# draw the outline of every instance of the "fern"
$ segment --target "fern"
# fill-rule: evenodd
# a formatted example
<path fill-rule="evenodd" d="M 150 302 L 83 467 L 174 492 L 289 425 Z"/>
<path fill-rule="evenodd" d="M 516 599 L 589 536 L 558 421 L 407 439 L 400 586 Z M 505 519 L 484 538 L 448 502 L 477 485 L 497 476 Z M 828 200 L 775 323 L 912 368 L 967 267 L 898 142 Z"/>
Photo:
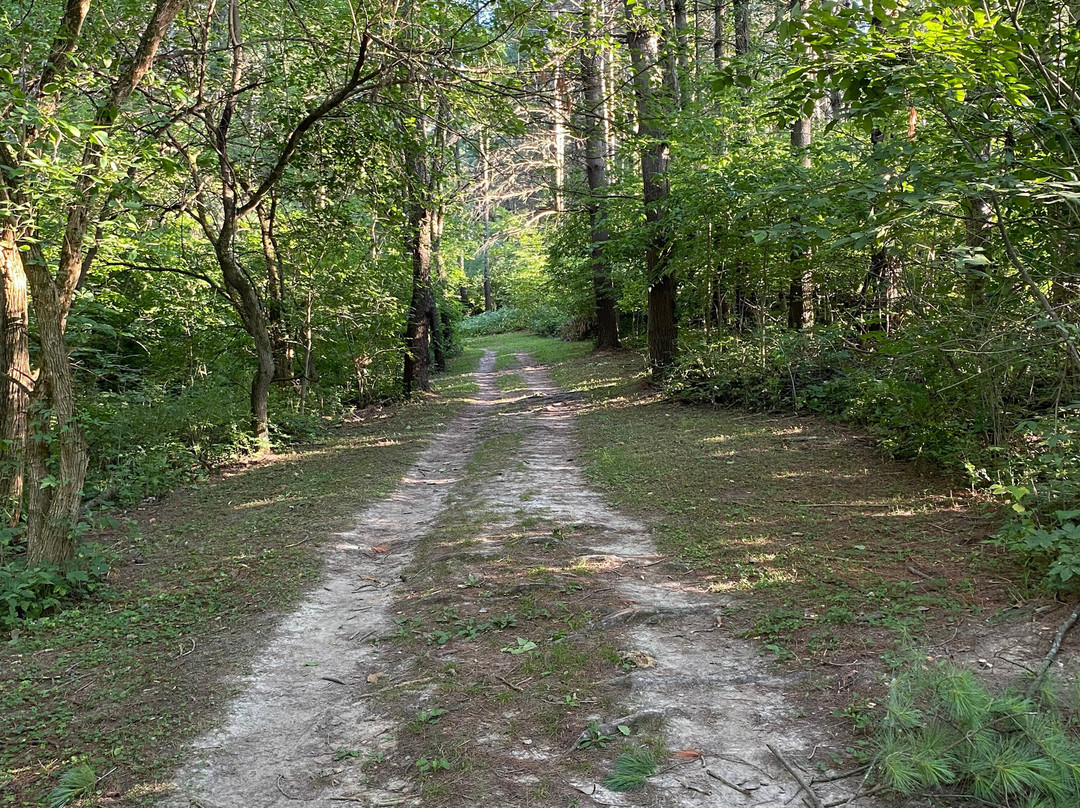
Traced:
<path fill-rule="evenodd" d="M 655 756 L 650 749 L 634 747 L 618 757 L 615 762 L 613 772 L 605 779 L 604 784 L 609 790 L 618 792 L 635 790 L 643 788 L 646 784 L 649 777 L 655 774 L 658 768 L 658 763 Z"/>
<path fill-rule="evenodd" d="M 58 784 L 51 792 L 49 798 L 49 808 L 62 808 L 75 801 L 92 794 L 97 784 L 97 778 L 94 769 L 84 763 L 67 770 L 61 776 Z"/>

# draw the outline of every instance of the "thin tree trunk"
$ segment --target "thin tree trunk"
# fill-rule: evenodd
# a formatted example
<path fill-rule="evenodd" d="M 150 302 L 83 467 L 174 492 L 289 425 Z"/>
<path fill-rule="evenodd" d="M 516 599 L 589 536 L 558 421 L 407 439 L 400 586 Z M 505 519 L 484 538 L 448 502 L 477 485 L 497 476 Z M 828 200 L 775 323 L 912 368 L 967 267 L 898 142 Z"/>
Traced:
<path fill-rule="evenodd" d="M 722 67 L 726 60 L 726 43 L 724 38 L 725 28 L 725 13 L 726 4 L 721 0 L 717 0 L 713 7 L 714 16 L 713 19 L 713 59 L 715 67 Z"/>
<path fill-rule="evenodd" d="M 595 310 L 597 323 L 596 350 L 617 350 L 620 346 L 618 319 L 615 304 L 615 291 L 609 266 L 604 254 L 604 246 L 609 238 L 604 207 L 604 198 L 608 185 L 606 175 L 606 144 L 603 138 L 602 118 L 604 107 L 602 78 L 603 70 L 599 49 L 591 44 L 581 51 L 582 78 L 584 87 L 585 155 L 586 174 L 590 195 L 587 205 L 590 219 L 591 260 Z M 588 11 L 588 36 L 592 37 L 595 11 L 590 4 Z"/>
<path fill-rule="evenodd" d="M 480 144 L 480 155 L 482 178 L 482 206 L 483 234 L 484 240 L 482 248 L 482 275 L 485 312 L 494 311 L 494 304 L 492 294 L 490 270 L 490 255 L 489 242 L 491 234 L 491 168 L 489 162 L 487 136 L 482 134 Z"/>
<path fill-rule="evenodd" d="M 35 384 L 30 367 L 28 340 L 28 310 L 27 279 L 13 229 L 6 227 L 0 235 L 0 516 L 10 525 L 16 525 L 21 517 L 25 462 L 29 394 Z"/>
<path fill-rule="evenodd" d="M 813 283 L 810 268 L 810 258 L 809 251 L 793 246 L 790 254 L 791 272 L 788 294 L 788 327 L 797 330 L 813 326 Z M 799 119 L 792 125 L 791 136 L 792 150 L 804 169 L 808 169 L 812 166 L 809 150 L 812 140 L 811 118 L 805 117 Z M 799 224 L 800 219 L 797 215 L 794 219 L 795 226 Z"/>
<path fill-rule="evenodd" d="M 277 203 L 276 196 L 272 196 L 268 205 L 265 200 L 255 208 L 260 227 L 260 232 L 267 278 L 267 294 L 266 317 L 275 363 L 275 381 L 292 383 L 295 375 L 295 358 L 285 314 L 285 285 L 275 233 Z"/>
<path fill-rule="evenodd" d="M 432 243 L 434 225 L 432 178 L 428 165 L 428 143 L 422 120 L 418 119 L 409 152 L 406 156 L 410 199 L 408 246 L 412 259 L 412 294 L 406 327 L 403 390 L 406 399 L 415 391 L 430 391 L 430 361 L 432 316 L 431 311 L 433 300 L 431 281 Z"/>
<path fill-rule="evenodd" d="M 648 295 L 648 339 L 650 367 L 654 374 L 663 374 L 674 364 L 677 352 L 676 298 L 677 283 L 669 268 L 670 244 L 665 207 L 669 191 L 667 176 L 668 164 L 668 145 L 661 124 L 665 104 L 661 101 L 671 90 L 670 83 L 655 78 L 659 54 L 658 37 L 644 28 L 634 14 L 632 5 L 626 5 L 626 14 L 628 23 L 627 42 L 631 57 L 638 121 L 638 131 L 645 143 L 640 156 L 646 219 L 650 232 L 646 250 L 646 268 L 649 286 Z"/>

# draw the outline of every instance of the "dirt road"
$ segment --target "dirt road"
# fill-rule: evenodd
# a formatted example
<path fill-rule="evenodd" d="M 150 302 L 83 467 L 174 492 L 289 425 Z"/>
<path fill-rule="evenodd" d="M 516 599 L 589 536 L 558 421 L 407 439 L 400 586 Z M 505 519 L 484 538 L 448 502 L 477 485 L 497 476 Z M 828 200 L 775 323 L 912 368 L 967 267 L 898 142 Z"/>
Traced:
<path fill-rule="evenodd" d="M 582 404 L 558 390 L 545 370 L 519 354 L 516 367 L 495 371 L 495 355 L 488 351 L 477 374 L 480 392 L 464 413 L 430 444 L 391 496 L 357 517 L 355 530 L 341 536 L 328 560 L 323 581 L 280 626 L 242 682 L 223 726 L 197 742 L 188 765 L 178 772 L 172 805 L 208 808 L 255 808 L 292 805 L 525 806 L 560 808 L 571 805 L 766 806 L 811 799 L 780 759 L 798 769 L 818 746 L 836 743 L 787 695 L 798 692 L 798 680 L 773 672 L 759 651 L 724 628 L 724 616 L 735 603 L 686 583 L 678 565 L 658 554 L 646 527 L 611 509 L 588 485 L 575 459 L 574 412 Z M 633 749 L 656 764 L 642 789 L 621 792 L 605 786 L 621 755 Z M 825 802 L 853 794 L 857 780 L 813 786 Z"/>

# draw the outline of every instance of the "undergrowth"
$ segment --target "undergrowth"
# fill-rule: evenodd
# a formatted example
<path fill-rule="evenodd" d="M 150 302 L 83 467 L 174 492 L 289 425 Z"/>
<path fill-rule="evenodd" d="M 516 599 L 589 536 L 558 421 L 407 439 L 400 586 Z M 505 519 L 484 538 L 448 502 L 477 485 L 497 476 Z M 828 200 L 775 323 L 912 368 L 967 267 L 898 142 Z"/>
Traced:
<path fill-rule="evenodd" d="M 997 536 L 997 543 L 1012 550 L 1054 589 L 1074 589 L 1080 576 L 1080 404 L 1060 405 L 1072 392 L 1070 381 L 1037 370 L 1038 363 L 1026 358 L 1020 367 L 987 366 L 986 352 L 993 346 L 1003 354 L 1025 355 L 1028 347 L 959 320 L 891 335 L 844 326 L 826 326 L 802 333 L 771 326 L 753 333 L 731 334 L 686 346 L 676 370 L 665 380 L 665 390 L 678 400 L 709 403 L 754 410 L 821 414 L 868 429 L 891 457 L 927 461 L 933 469 L 949 473 L 1006 506 L 1007 525 Z"/>
<path fill-rule="evenodd" d="M 1080 741 L 1076 725 L 1077 691 L 1065 695 L 1049 687 L 1032 696 L 1012 690 L 996 694 L 972 674 L 949 663 L 911 664 L 891 685 L 884 712 L 876 728 L 874 767 L 884 785 L 908 795 L 946 790 L 953 796 L 969 796 L 983 804 L 1038 808 L 1073 808 L 1080 803 Z"/>

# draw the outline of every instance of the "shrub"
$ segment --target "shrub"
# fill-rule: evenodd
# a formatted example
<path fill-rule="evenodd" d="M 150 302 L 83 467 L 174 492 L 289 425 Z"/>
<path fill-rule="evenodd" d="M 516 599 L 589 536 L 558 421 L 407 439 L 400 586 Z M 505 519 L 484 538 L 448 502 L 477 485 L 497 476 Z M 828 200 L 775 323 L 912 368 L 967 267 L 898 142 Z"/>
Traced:
<path fill-rule="evenodd" d="M 459 333 L 464 336 L 486 336 L 523 330 L 529 327 L 529 320 L 520 310 L 510 307 L 506 307 L 463 318 L 457 326 Z"/>
<path fill-rule="evenodd" d="M 14 533 L 8 528 L 0 536 L 0 600 L 0 629 L 8 631 L 22 622 L 54 613 L 71 602 L 84 598 L 101 587 L 109 571 L 109 559 L 99 546 L 94 544 L 80 544 L 74 561 L 64 566 L 46 564 L 28 565 L 20 548 L 14 545 Z"/>

